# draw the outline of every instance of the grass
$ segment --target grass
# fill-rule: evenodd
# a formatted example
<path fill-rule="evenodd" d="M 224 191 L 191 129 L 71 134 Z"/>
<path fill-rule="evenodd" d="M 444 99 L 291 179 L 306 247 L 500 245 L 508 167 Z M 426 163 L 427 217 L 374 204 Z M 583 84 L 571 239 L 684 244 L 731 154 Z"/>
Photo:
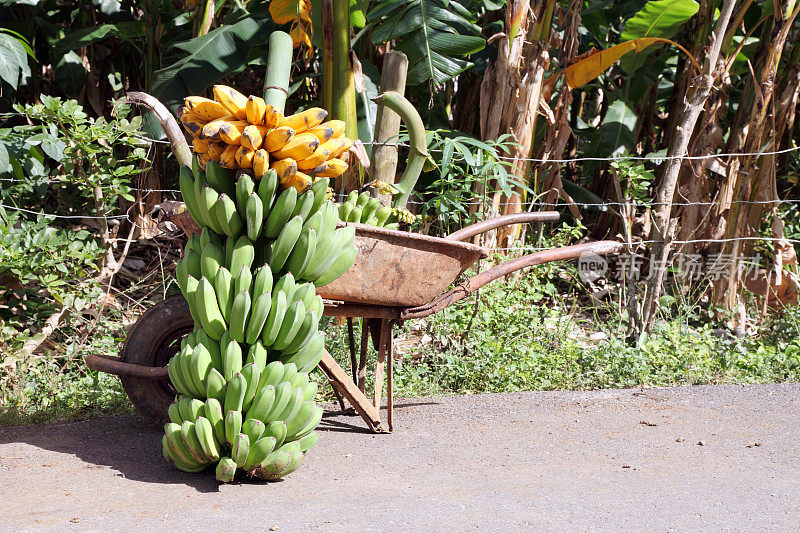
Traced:
<path fill-rule="evenodd" d="M 396 330 L 399 353 L 395 365 L 395 390 L 398 397 L 534 390 L 652 387 L 717 383 L 761 383 L 797 381 L 800 375 L 800 306 L 760 325 L 758 335 L 738 339 L 722 333 L 701 303 L 665 304 L 663 316 L 652 336 L 638 345 L 625 338 L 625 318 L 611 305 L 592 306 L 569 267 L 540 266 L 515 279 L 495 282 L 472 296 L 429 318 L 408 323 Z M 111 312 L 82 346 L 79 333 L 86 324 L 64 328 L 52 349 L 16 364 L 14 371 L 0 370 L 0 425 L 63 421 L 134 410 L 116 377 L 88 370 L 82 360 L 85 353 L 117 354 L 126 334 L 122 317 Z M 349 365 L 346 326 L 327 320 L 328 348 L 346 369 Z M 322 386 L 319 398 L 332 399 L 329 386 Z M 371 352 L 372 365 L 377 354 Z"/>

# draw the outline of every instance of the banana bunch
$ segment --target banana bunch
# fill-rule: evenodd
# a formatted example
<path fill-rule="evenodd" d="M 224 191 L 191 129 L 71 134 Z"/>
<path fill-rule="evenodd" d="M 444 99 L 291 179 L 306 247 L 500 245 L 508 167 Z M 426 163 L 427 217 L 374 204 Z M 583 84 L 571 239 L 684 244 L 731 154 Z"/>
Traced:
<path fill-rule="evenodd" d="M 324 336 L 318 325 L 324 309 L 315 287 L 330 282 L 350 268 L 356 257 L 354 226 L 339 227 L 339 209 L 331 202 L 327 178 L 319 178 L 304 190 L 283 185 L 277 169 L 267 169 L 257 181 L 249 171 L 232 172 L 209 160 L 204 171 L 195 157 L 192 168 L 181 167 L 179 182 L 187 209 L 203 230 L 189 238 L 176 270 L 178 285 L 187 300 L 196 328 L 180 341 L 180 349 L 167 364 L 169 379 L 179 395 L 169 409 L 170 422 L 164 427 L 163 456 L 177 468 L 196 473 L 216 463 L 216 477 L 222 482 L 231 481 L 239 470 L 264 479 L 278 479 L 299 467 L 306 452 L 319 440 L 315 430 L 323 412 L 314 402 L 318 386 L 308 378 L 325 353 Z"/>
<path fill-rule="evenodd" d="M 414 222 L 415 216 L 406 209 L 401 209 L 384 206 L 378 198 L 372 198 L 368 192 L 351 191 L 345 201 L 338 206 L 340 220 L 347 222 L 356 222 L 391 229 L 398 229 L 400 222 L 410 224 Z"/>
<path fill-rule="evenodd" d="M 211 263 L 206 266 L 210 276 L 217 277 L 215 259 L 221 258 L 218 265 L 230 265 L 229 274 L 238 274 L 240 266 L 267 263 L 276 274 L 291 273 L 296 280 L 308 281 L 320 286 L 329 283 L 343 274 L 355 262 L 356 250 L 352 245 L 356 230 L 351 226 L 337 228 L 341 213 L 329 199 L 328 178 L 319 178 L 309 189 L 299 193 L 293 186 L 280 190 L 278 173 L 272 168 L 256 183 L 247 173 L 240 173 L 235 180 L 228 171 L 212 160 L 204 171 L 197 166 L 193 171 L 184 166 L 180 172 L 180 187 L 188 210 L 196 222 L 207 231 L 208 235 L 217 234 L 227 238 L 223 251 L 220 238 L 206 254 Z M 198 282 L 198 259 L 207 244 L 190 241 L 187 246 L 185 265 L 177 271 L 179 284 L 185 282 L 189 293 L 194 292 L 194 277 Z"/>
<path fill-rule="evenodd" d="M 235 374 L 222 400 L 211 396 L 204 401 L 184 396 L 179 397 L 170 407 L 168 413 L 170 421 L 165 426 L 162 446 L 164 458 L 179 469 L 189 472 L 199 472 L 217 462 L 216 474 L 220 481 L 231 481 L 238 467 L 264 479 L 277 479 L 290 473 L 300 466 L 303 456 L 317 442 L 319 435 L 314 431 L 324 412 L 313 401 L 317 391 L 317 384 L 309 381 L 307 373 L 299 372 L 294 364 L 285 364 L 275 361 L 264 367 L 252 362 Z"/>
<path fill-rule="evenodd" d="M 345 172 L 349 166 L 339 157 L 351 148 L 353 141 L 344 136 L 345 122 L 338 120 L 324 121 L 328 113 L 320 108 L 312 108 L 287 117 L 257 96 L 246 97 L 231 87 L 216 84 L 213 89 L 214 100 L 197 96 L 188 96 L 178 111 L 178 117 L 192 138 L 192 149 L 203 169 L 211 161 L 216 161 L 223 167 L 231 170 L 242 169 L 252 173 L 256 180 L 261 179 L 269 168 L 277 170 L 282 188 L 293 187 L 300 193 L 312 185 L 315 177 L 336 177 Z"/>

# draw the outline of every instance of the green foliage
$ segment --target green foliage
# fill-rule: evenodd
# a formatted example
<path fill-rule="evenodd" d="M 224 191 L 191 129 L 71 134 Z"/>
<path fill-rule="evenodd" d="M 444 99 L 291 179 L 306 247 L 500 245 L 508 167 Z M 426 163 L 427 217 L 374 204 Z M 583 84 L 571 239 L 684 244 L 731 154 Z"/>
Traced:
<path fill-rule="evenodd" d="M 511 163 L 503 157 L 510 153 L 510 148 L 513 144 L 509 135 L 502 135 L 498 140 L 485 142 L 466 136 L 461 136 L 452 131 L 436 130 L 428 132 L 428 147 L 436 164 L 436 169 L 428 173 L 420 180 L 420 184 L 427 184 L 424 189 L 423 196 L 426 200 L 420 210 L 422 220 L 421 224 L 425 224 L 427 233 L 444 235 L 476 221 L 483 213 L 470 212 L 470 204 L 478 200 L 473 191 L 477 183 L 483 184 L 484 194 L 482 200 L 487 201 L 495 191 L 510 192 L 514 186 L 509 171 Z"/>
<path fill-rule="evenodd" d="M 627 20 L 625 29 L 619 38 L 624 41 L 645 37 L 654 37 L 673 38 L 682 25 L 699 11 L 699 4 L 693 0 L 651 0 L 631 18 Z"/>
<path fill-rule="evenodd" d="M 28 65 L 28 55 L 35 60 L 35 56 L 26 39 L 21 35 L 13 31 L 6 28 L 0 28 L 0 79 L 10 86 L 13 90 L 17 89 L 20 78 L 30 76 L 30 69 Z"/>
<path fill-rule="evenodd" d="M 619 181 L 623 196 L 626 200 L 638 203 L 645 203 L 650 199 L 649 191 L 649 187 L 655 180 L 655 175 L 649 170 L 647 170 L 644 162 L 630 159 L 619 159 L 610 164 L 617 180 Z"/>
<path fill-rule="evenodd" d="M 409 58 L 408 84 L 415 85 L 429 80 L 434 85 L 439 85 L 451 79 L 472 66 L 471 62 L 460 58 L 484 49 L 485 39 L 480 36 L 481 28 L 475 24 L 476 17 L 464 4 L 450 0 L 385 0 L 376 5 L 367 15 L 368 26 L 372 31 L 372 42 L 377 45 L 392 41 L 396 42 L 395 48 L 405 53 Z"/>

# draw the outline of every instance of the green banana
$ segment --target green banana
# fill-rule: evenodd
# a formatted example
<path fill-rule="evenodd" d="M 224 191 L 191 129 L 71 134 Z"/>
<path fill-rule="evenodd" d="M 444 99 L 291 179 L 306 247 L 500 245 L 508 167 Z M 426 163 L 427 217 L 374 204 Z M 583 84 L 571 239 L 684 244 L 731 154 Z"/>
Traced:
<path fill-rule="evenodd" d="M 255 277 L 253 281 L 253 291 L 252 289 L 253 298 L 256 299 L 264 294 L 272 292 L 273 284 L 273 274 L 269 264 L 264 264 L 256 270 Z"/>
<path fill-rule="evenodd" d="M 242 266 L 247 266 L 248 270 L 251 268 L 255 257 L 255 252 L 253 244 L 246 236 L 240 236 L 237 240 L 234 246 L 230 266 L 230 271 L 238 273 Z"/>
<path fill-rule="evenodd" d="M 234 460 L 228 457 L 223 457 L 218 463 L 215 472 L 216 479 L 221 482 L 226 483 L 233 480 L 236 472 L 237 466 Z"/>
<path fill-rule="evenodd" d="M 293 363 L 284 364 L 284 372 L 280 382 L 292 383 L 298 372 L 298 367 Z"/>
<path fill-rule="evenodd" d="M 248 471 L 257 466 L 269 456 L 276 447 L 276 440 L 272 437 L 262 437 L 250 446 L 250 452 L 244 464 L 243 469 Z"/>
<path fill-rule="evenodd" d="M 249 267 L 245 266 L 242 266 L 237 273 L 234 282 L 234 292 L 238 295 L 242 291 L 250 292 L 253 284 L 252 273 Z"/>
<path fill-rule="evenodd" d="M 371 198 L 364 206 L 362 214 L 362 219 L 366 221 L 370 220 L 373 215 L 382 205 L 379 199 L 375 198 Z"/>
<path fill-rule="evenodd" d="M 243 355 L 240 345 L 234 339 L 225 346 L 222 356 L 223 357 L 224 377 L 227 384 L 230 390 L 230 385 L 235 375 L 241 371 L 243 364 Z M 226 411 L 229 410 L 226 406 Z"/>
<path fill-rule="evenodd" d="M 289 219 L 294 209 L 297 199 L 297 192 L 293 187 L 289 187 L 280 194 L 270 212 L 264 225 L 264 235 L 269 238 L 273 239 L 277 237 Z"/>
<path fill-rule="evenodd" d="M 352 231 L 354 235 L 355 228 L 352 226 L 347 226 L 344 228 L 338 228 L 333 232 L 334 240 L 334 244 L 328 257 L 320 265 L 316 279 L 326 272 L 333 264 L 344 248 L 345 248 L 344 243 Z"/>
<path fill-rule="evenodd" d="M 265 211 L 271 209 L 275 200 L 275 194 L 278 189 L 278 185 L 279 181 L 277 173 L 274 169 L 270 169 L 259 181 L 258 192 L 258 196 L 261 198 Z"/>
<path fill-rule="evenodd" d="M 358 195 L 356 202 L 356 206 L 364 207 L 362 206 L 364 206 L 370 201 L 371 197 L 369 193 L 370 192 L 364 191 L 359 194 Z"/>
<path fill-rule="evenodd" d="M 313 283 L 307 282 L 305 283 L 296 283 L 295 288 L 292 301 L 302 300 L 308 310 L 312 306 L 316 295 L 316 288 Z"/>
<path fill-rule="evenodd" d="M 201 253 L 200 264 L 201 275 L 207 279 L 214 280 L 218 270 L 223 264 L 224 258 L 223 253 L 219 246 L 214 243 L 208 243 L 203 248 Z"/>
<path fill-rule="evenodd" d="M 224 168 L 215 160 L 211 160 L 207 163 L 205 175 L 208 181 L 218 192 L 227 194 L 230 196 L 234 196 L 234 176 L 230 171 Z"/>
<path fill-rule="evenodd" d="M 323 410 L 312 401 L 307 401 L 303 403 L 293 419 L 287 423 L 287 440 L 291 440 L 299 438 L 312 431 L 317 425 L 321 419 Z"/>
<path fill-rule="evenodd" d="M 177 424 L 182 424 L 183 420 L 181 413 L 180 415 L 179 404 L 176 400 L 168 406 L 168 417 L 170 421 Z"/>
<path fill-rule="evenodd" d="M 304 347 L 312 338 L 317 333 L 319 320 L 315 312 L 313 310 L 305 313 L 301 326 L 290 343 L 284 347 L 282 351 L 287 354 L 294 354 Z"/>
<path fill-rule="evenodd" d="M 205 403 L 204 408 L 204 416 L 211 423 L 217 442 L 221 444 L 225 442 L 225 431 L 224 414 L 221 402 L 215 398 L 208 398 Z"/>
<path fill-rule="evenodd" d="M 303 224 L 311 213 L 311 211 L 315 198 L 313 193 L 309 190 L 299 195 L 294 209 L 293 210 L 291 217 L 300 216 Z"/>
<path fill-rule="evenodd" d="M 187 274 L 199 279 L 202 275 L 201 268 L 201 258 L 200 254 L 194 250 L 186 251 L 183 259 L 186 264 L 186 270 Z"/>
<path fill-rule="evenodd" d="M 358 251 L 356 247 L 351 247 L 344 250 L 336 259 L 327 271 L 319 277 L 314 280 L 314 284 L 318 287 L 324 286 L 338 278 L 346 272 L 355 262 Z"/>
<path fill-rule="evenodd" d="M 256 364 L 260 368 L 262 372 L 267 365 L 268 354 L 266 349 L 258 339 L 254 344 L 250 346 L 246 362 Z"/>
<path fill-rule="evenodd" d="M 349 221 L 351 217 L 351 214 L 354 208 L 353 204 L 349 202 L 343 202 L 339 207 L 339 218 L 343 221 Z"/>
<path fill-rule="evenodd" d="M 246 414 L 247 419 L 256 419 L 264 422 L 273 405 L 275 400 L 276 388 L 272 385 L 266 385 L 258 390 Z"/>
<path fill-rule="evenodd" d="M 313 431 L 298 439 L 298 442 L 300 446 L 301 452 L 305 453 L 314 446 L 318 442 L 319 438 L 319 432 Z"/>
<path fill-rule="evenodd" d="M 259 381 L 261 372 L 261 368 L 255 363 L 248 363 L 243 367 L 241 372 L 245 379 L 247 384 L 242 409 L 244 412 L 248 409 L 258 389 L 257 388 Z"/>
<path fill-rule="evenodd" d="M 285 266 L 287 271 L 292 273 L 297 279 L 301 278 L 305 270 L 311 262 L 316 245 L 316 231 L 310 228 L 302 231 L 297 241 L 286 262 Z"/>
<path fill-rule="evenodd" d="M 208 223 L 208 227 L 218 234 L 225 234 L 216 215 L 216 205 L 219 199 L 219 194 L 211 186 L 207 185 L 203 189 L 201 199 L 201 209 L 203 210 L 205 218 Z"/>
<path fill-rule="evenodd" d="M 230 317 L 230 334 L 232 338 L 239 342 L 245 342 L 247 325 L 247 320 L 250 315 L 251 302 L 249 290 L 242 289 L 235 297 L 232 305 Z"/>
<path fill-rule="evenodd" d="M 389 206 L 381 206 L 375 213 L 376 222 L 375 225 L 380 227 L 384 226 L 392 213 L 393 209 Z"/>
<path fill-rule="evenodd" d="M 199 279 L 196 295 L 198 306 L 198 312 L 201 324 L 207 335 L 213 339 L 219 340 L 226 329 L 226 324 L 219 308 L 216 295 L 212 285 L 205 277 Z"/>
<path fill-rule="evenodd" d="M 226 382 L 223 375 L 215 368 L 211 368 L 206 377 L 206 397 L 216 399 L 220 401 L 224 399 L 226 388 Z"/>
<path fill-rule="evenodd" d="M 308 373 L 303 372 L 299 372 L 291 382 L 293 388 L 299 388 L 304 389 L 308 386 L 309 382 L 309 377 Z"/>
<path fill-rule="evenodd" d="M 292 303 L 294 300 L 294 294 L 296 290 L 296 284 L 294 276 L 289 272 L 277 280 L 273 289 L 273 296 L 278 291 L 282 291 L 286 294 L 287 303 Z"/>
<path fill-rule="evenodd" d="M 182 293 L 186 293 L 186 284 L 189 276 L 186 262 L 185 258 L 178 261 L 176 269 L 176 278 L 180 289 Z"/>
<path fill-rule="evenodd" d="M 236 205 L 240 215 L 243 220 L 248 220 L 247 209 L 246 210 L 248 200 L 255 190 L 255 184 L 252 178 L 247 174 L 242 174 L 237 181 L 235 187 L 235 191 Z"/>
<path fill-rule="evenodd" d="M 168 373 L 171 383 L 177 392 L 186 396 L 194 396 L 193 392 L 183 379 L 183 375 L 180 366 L 180 354 L 175 354 L 170 360 L 167 365 Z"/>
<path fill-rule="evenodd" d="M 248 237 L 251 241 L 255 241 L 260 237 L 264 219 L 264 210 L 263 203 L 260 198 L 256 193 L 251 193 L 247 201 L 245 209 L 246 232 Z"/>
<path fill-rule="evenodd" d="M 236 242 L 233 238 L 227 238 L 224 245 L 224 252 L 225 260 L 224 264 L 229 267 L 231 265 L 233 252 Z M 232 271 L 231 271 L 232 275 L 236 274 Z"/>
<path fill-rule="evenodd" d="M 198 463 L 204 463 L 210 461 L 205 455 L 196 434 L 195 427 L 195 423 L 190 421 L 184 421 L 181 427 L 181 437 L 192 458 Z"/>
<path fill-rule="evenodd" d="M 207 244 L 212 243 L 221 248 L 222 246 L 222 242 L 218 234 L 211 229 L 207 227 L 202 229 L 199 239 L 200 247 L 196 250 L 202 250 Z"/>
<path fill-rule="evenodd" d="M 220 371 L 223 369 L 222 358 L 220 350 L 220 344 L 217 340 L 212 339 L 200 328 L 195 335 L 196 340 L 195 344 L 201 344 L 206 347 L 211 357 L 213 367 Z"/>
<path fill-rule="evenodd" d="M 195 221 L 201 220 L 199 207 L 194 192 L 194 178 L 191 169 L 186 166 L 181 166 L 179 173 L 179 186 L 184 202 L 189 213 Z"/>
<path fill-rule="evenodd" d="M 167 423 L 164 429 L 168 444 L 174 458 L 181 463 L 195 467 L 203 463 L 199 461 L 195 460 L 193 456 L 185 444 L 181 435 L 182 428 L 182 424 L 172 423 Z"/>
<path fill-rule="evenodd" d="M 227 411 L 225 418 L 225 442 L 232 446 L 235 436 L 241 432 L 242 420 L 242 415 L 241 411 Z"/>
<path fill-rule="evenodd" d="M 265 430 L 266 426 L 261 420 L 254 418 L 247 418 L 243 423 L 242 428 L 242 432 L 248 436 L 251 442 L 255 443 L 262 435 Z"/>
<path fill-rule="evenodd" d="M 181 352 L 179 360 L 180 366 L 179 372 L 182 380 L 189 388 L 191 392 L 190 397 L 199 398 L 203 397 L 203 389 L 202 384 L 197 381 L 193 374 L 191 366 L 191 356 L 195 349 L 187 346 L 187 348 Z"/>
<path fill-rule="evenodd" d="M 234 411 L 242 411 L 244 400 L 247 390 L 247 383 L 246 379 L 241 372 L 237 372 L 228 383 L 225 396 L 224 407 L 225 412 Z"/>
<path fill-rule="evenodd" d="M 194 196 L 198 211 L 198 217 L 194 219 L 202 229 L 211 228 L 213 229 L 211 225 L 211 213 L 205 204 L 203 197 L 203 192 L 206 185 L 206 181 L 204 176 L 200 176 L 195 179 L 193 188 Z"/>
<path fill-rule="evenodd" d="M 311 260 L 306 268 L 303 272 L 303 278 L 312 281 L 318 278 L 325 272 L 324 266 L 333 253 L 338 240 L 336 231 L 331 231 L 318 239 L 317 245 Z"/>
<path fill-rule="evenodd" d="M 281 420 L 276 420 L 266 425 L 262 438 L 265 437 L 273 437 L 276 441 L 276 448 L 281 446 L 285 440 L 287 432 L 287 426 L 285 421 Z"/>
<path fill-rule="evenodd" d="M 313 300 L 308 312 L 314 311 L 318 317 L 322 317 L 324 312 L 324 304 L 320 295 L 316 295 Z"/>
<path fill-rule="evenodd" d="M 356 231 L 355 227 L 351 226 L 346 226 L 335 230 L 340 233 L 340 237 L 342 244 L 342 249 L 344 249 L 352 244 L 355 237 Z"/>
<path fill-rule="evenodd" d="M 253 304 L 245 335 L 246 343 L 253 344 L 259 339 L 263 328 L 268 318 L 271 308 L 272 298 L 270 293 L 265 293 L 260 296 Z"/>
<path fill-rule="evenodd" d="M 340 221 L 339 211 L 333 202 L 328 201 L 323 205 L 324 213 L 324 218 L 319 233 L 318 238 L 321 238 L 334 230 Z"/>
<path fill-rule="evenodd" d="M 222 230 L 224 234 L 230 238 L 237 237 L 242 231 L 244 224 L 236 208 L 236 204 L 228 195 L 223 193 L 219 197 L 215 207 L 215 214 Z"/>
<path fill-rule="evenodd" d="M 300 388 L 293 388 L 290 395 L 290 399 L 283 411 L 277 415 L 277 420 L 283 420 L 287 422 L 287 431 L 291 426 L 291 422 L 298 413 L 303 403 L 304 391 Z"/>
<path fill-rule="evenodd" d="M 269 411 L 263 420 L 267 424 L 278 419 L 278 415 L 282 413 L 286 406 L 292 398 L 292 390 L 291 383 L 287 382 L 282 382 L 276 387 L 275 400 Z"/>
<path fill-rule="evenodd" d="M 200 344 L 194 348 L 189 359 L 189 369 L 192 379 L 195 384 L 197 390 L 201 393 L 200 398 L 205 390 L 206 378 L 211 368 L 211 357 L 204 345 Z"/>
<path fill-rule="evenodd" d="M 314 400 L 318 391 L 318 384 L 315 382 L 310 382 L 304 389 L 304 401 Z"/>
<path fill-rule="evenodd" d="M 212 425 L 208 419 L 199 415 L 195 421 L 195 428 L 196 434 L 203 452 L 211 461 L 215 461 L 219 460 L 219 445 L 217 442 Z"/>
<path fill-rule="evenodd" d="M 310 189 L 314 196 L 314 201 L 309 212 L 313 215 L 317 213 L 322 205 L 325 201 L 327 196 L 327 191 L 329 183 L 329 178 L 318 178 L 312 185 Z"/>
<path fill-rule="evenodd" d="M 324 214 L 322 210 L 319 210 L 309 217 L 305 222 L 302 229 L 304 231 L 310 228 L 314 229 L 317 234 L 319 234 L 322 224 L 324 218 Z"/>
<path fill-rule="evenodd" d="M 292 342 L 303 323 L 306 312 L 305 307 L 302 301 L 298 300 L 291 304 L 284 315 L 284 319 L 279 332 L 274 342 L 271 346 L 274 350 L 282 351 Z"/>
<path fill-rule="evenodd" d="M 363 206 L 356 205 L 352 210 L 347 221 L 348 222 L 360 223 L 362 220 L 363 210 Z"/>
<path fill-rule="evenodd" d="M 226 267 L 220 267 L 217 272 L 214 278 L 214 286 L 217 297 L 218 304 L 223 318 L 226 322 L 230 323 L 230 316 L 234 295 L 233 291 L 234 287 L 232 275 Z"/>
<path fill-rule="evenodd" d="M 261 341 L 265 347 L 271 347 L 279 333 L 283 322 L 287 307 L 286 295 L 281 289 L 273 292 L 271 307 L 268 317 L 262 331 Z"/>
<path fill-rule="evenodd" d="M 280 473 L 291 463 L 292 457 L 291 453 L 283 451 L 279 449 L 272 452 L 264 459 L 258 468 L 256 475 L 260 478 L 269 480 L 278 478 Z"/>
<path fill-rule="evenodd" d="M 302 217 L 298 215 L 290 219 L 284 226 L 277 237 L 271 245 L 269 257 L 269 263 L 272 269 L 276 272 L 280 271 L 299 238 L 303 223 Z"/>
<path fill-rule="evenodd" d="M 298 367 L 299 371 L 308 372 L 314 369 L 321 359 L 324 351 L 324 337 L 321 331 L 317 331 L 305 345 L 296 353 L 284 359 L 286 364 L 294 364 Z"/>
<path fill-rule="evenodd" d="M 249 436 L 243 433 L 239 433 L 234 437 L 231 449 L 231 457 L 235 462 L 237 467 L 244 467 L 250 450 L 250 441 Z"/>
<path fill-rule="evenodd" d="M 288 465 L 274 477 L 281 478 L 286 476 L 290 474 L 300 467 L 304 458 L 304 454 L 299 450 L 290 452 L 290 461 Z"/>

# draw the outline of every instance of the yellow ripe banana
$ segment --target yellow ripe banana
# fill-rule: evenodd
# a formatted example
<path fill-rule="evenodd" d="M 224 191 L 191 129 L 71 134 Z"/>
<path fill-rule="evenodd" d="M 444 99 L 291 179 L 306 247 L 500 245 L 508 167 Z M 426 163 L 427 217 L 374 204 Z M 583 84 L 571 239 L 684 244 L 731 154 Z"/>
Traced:
<path fill-rule="evenodd" d="M 324 145 L 320 145 L 310 156 L 303 160 L 297 161 L 297 168 L 304 171 L 307 171 L 315 169 L 330 158 L 330 152 Z"/>
<path fill-rule="evenodd" d="M 266 173 L 269 168 L 269 153 L 264 149 L 260 149 L 255 152 L 253 157 L 252 166 L 255 179 L 258 180 Z"/>
<path fill-rule="evenodd" d="M 267 151 L 272 152 L 279 150 L 285 146 L 290 141 L 294 135 L 294 130 L 288 127 L 278 127 L 271 130 L 266 134 L 262 145 Z"/>
<path fill-rule="evenodd" d="M 220 166 L 229 169 L 236 169 L 236 161 L 235 157 L 239 146 L 231 144 L 229 144 L 220 155 L 219 162 Z"/>
<path fill-rule="evenodd" d="M 293 187 L 299 194 L 307 190 L 312 185 L 313 181 L 311 177 L 299 171 L 287 178 L 280 181 L 281 186 L 284 190 Z"/>
<path fill-rule="evenodd" d="M 192 142 L 194 154 L 204 154 L 208 152 L 209 143 L 206 139 L 194 138 Z"/>
<path fill-rule="evenodd" d="M 348 164 L 340 159 L 333 158 L 326 161 L 327 168 L 321 172 L 315 174 L 318 177 L 337 177 L 344 173 L 348 168 Z"/>
<path fill-rule="evenodd" d="M 346 137 L 342 136 L 340 137 L 332 138 L 321 145 L 329 150 L 330 154 L 330 158 L 336 158 L 349 149 L 352 145 L 353 141 Z"/>
<path fill-rule="evenodd" d="M 319 139 L 311 133 L 302 133 L 293 136 L 285 146 L 279 150 L 273 153 L 273 158 L 278 159 L 291 158 L 297 161 L 304 159 L 312 155 L 319 146 Z"/>
<path fill-rule="evenodd" d="M 282 113 L 271 105 L 267 105 L 265 110 L 264 121 L 264 125 L 269 128 L 276 128 L 280 125 L 284 118 Z"/>
<path fill-rule="evenodd" d="M 232 145 L 240 145 L 243 131 L 247 125 L 247 121 L 229 121 L 223 123 L 220 127 L 219 132 L 220 138 L 225 142 Z"/>
<path fill-rule="evenodd" d="M 244 146 L 240 146 L 237 150 L 235 156 L 235 161 L 240 169 L 248 169 L 252 168 L 255 151 Z"/>
<path fill-rule="evenodd" d="M 265 126 L 260 126 L 251 124 L 246 126 L 242 132 L 241 143 L 244 146 L 252 150 L 256 150 L 260 148 L 263 142 L 264 137 L 268 130 Z"/>
<path fill-rule="evenodd" d="M 239 120 L 247 120 L 247 115 L 246 109 L 247 99 L 243 94 L 228 86 L 222 85 L 214 85 L 213 90 L 214 98 L 232 114 Z"/>
<path fill-rule="evenodd" d="M 229 114 L 226 108 L 219 103 L 213 100 L 199 96 L 189 96 L 184 99 L 184 106 L 188 109 L 204 122 L 207 122 L 221 118 Z"/>
<path fill-rule="evenodd" d="M 180 117 L 181 122 L 192 137 L 200 137 L 206 122 L 202 120 L 196 115 L 190 111 L 186 110 Z"/>
<path fill-rule="evenodd" d="M 316 135 L 322 144 L 323 143 L 333 138 L 339 137 L 343 134 L 346 125 L 344 121 L 338 120 L 331 120 L 309 129 L 307 132 Z"/>
<path fill-rule="evenodd" d="M 297 164 L 294 159 L 289 158 L 277 160 L 272 163 L 272 167 L 277 173 L 280 180 L 283 180 L 290 177 L 296 173 L 298 168 Z"/>
<path fill-rule="evenodd" d="M 226 143 L 216 142 L 208 142 L 208 148 L 207 153 L 208 159 L 212 160 L 219 161 L 221 155 L 227 147 Z"/>
<path fill-rule="evenodd" d="M 265 112 L 267 107 L 265 101 L 259 97 L 251 95 L 247 100 L 246 107 L 246 118 L 249 123 L 253 125 L 263 125 Z"/>
<path fill-rule="evenodd" d="M 327 116 L 327 111 L 321 108 L 315 107 L 293 115 L 285 117 L 281 125 L 290 127 L 297 132 L 302 132 L 321 124 Z"/>
<path fill-rule="evenodd" d="M 219 139 L 220 141 L 219 130 L 223 123 L 235 119 L 234 115 L 226 115 L 226 116 L 207 123 L 202 127 L 202 137 L 206 139 L 214 140 L 218 141 Z"/>

